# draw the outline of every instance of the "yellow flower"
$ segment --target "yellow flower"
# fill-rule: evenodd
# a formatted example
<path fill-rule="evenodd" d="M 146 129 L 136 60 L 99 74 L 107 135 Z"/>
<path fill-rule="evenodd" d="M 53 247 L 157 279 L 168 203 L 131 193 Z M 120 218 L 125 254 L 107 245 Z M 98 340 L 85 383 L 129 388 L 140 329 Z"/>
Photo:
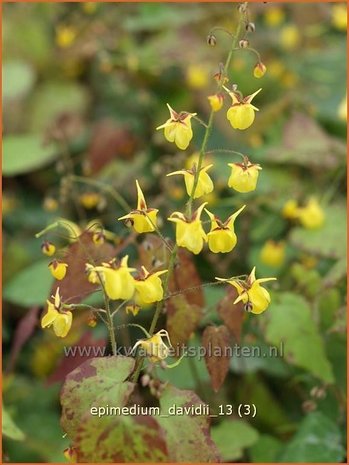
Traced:
<path fill-rule="evenodd" d="M 231 174 L 228 181 L 228 186 L 241 193 L 245 193 L 250 192 L 255 190 L 256 188 L 259 172 L 262 168 L 257 164 L 253 164 L 247 159 L 242 163 L 231 163 L 227 164 L 232 168 Z"/>
<path fill-rule="evenodd" d="M 162 300 L 164 291 L 163 292 L 162 282 L 160 278 L 161 274 L 167 273 L 167 270 L 158 271 L 154 273 L 149 273 L 143 265 L 141 275 L 137 278 L 135 278 L 135 294 L 134 298 L 136 304 L 142 307 L 152 303 L 157 302 Z"/>
<path fill-rule="evenodd" d="M 206 209 L 205 210 L 210 218 L 211 222 L 211 230 L 207 235 L 208 241 L 208 245 L 210 250 L 215 253 L 227 253 L 231 251 L 236 246 L 237 242 L 237 237 L 234 230 L 234 223 L 236 218 L 242 211 L 245 207 L 245 205 L 237 211 L 228 218 L 224 223 L 218 218 Z"/>
<path fill-rule="evenodd" d="M 293 219 L 297 218 L 298 214 L 298 204 L 296 200 L 292 199 L 289 199 L 284 205 L 282 211 L 282 216 L 285 218 L 289 219 Z"/>
<path fill-rule="evenodd" d="M 263 263 L 270 266 L 275 267 L 279 267 L 284 263 L 285 259 L 285 242 L 275 242 L 270 240 L 265 243 L 260 252 L 260 258 Z"/>
<path fill-rule="evenodd" d="M 285 14 L 282 8 L 281 8 L 277 6 L 272 6 L 268 8 L 267 8 L 264 15 L 264 20 L 267 25 L 271 27 L 276 27 L 280 25 L 284 20 L 285 18 Z"/>
<path fill-rule="evenodd" d="M 283 27 L 280 34 L 280 42 L 284 49 L 288 51 L 295 50 L 293 49 L 297 48 L 300 42 L 301 37 L 297 26 L 293 25 L 290 24 Z"/>
<path fill-rule="evenodd" d="M 61 298 L 59 292 L 59 288 L 57 288 L 55 296 L 51 296 L 54 300 L 53 303 L 47 300 L 47 306 L 48 304 L 47 313 L 43 317 L 41 321 L 41 327 L 44 328 L 49 327 L 53 324 L 53 329 L 57 337 L 65 337 L 68 333 L 71 327 L 72 323 L 72 313 L 63 309 L 61 305 Z"/>
<path fill-rule="evenodd" d="M 255 266 L 245 282 L 238 279 L 225 280 L 220 278 L 215 278 L 221 281 L 226 281 L 233 286 L 234 286 L 238 293 L 238 297 L 235 299 L 234 304 L 235 304 L 241 301 L 245 304 L 245 309 L 250 312 L 256 314 L 260 314 L 266 310 L 271 300 L 269 292 L 263 287 L 260 284 L 267 281 L 276 280 L 274 277 L 270 278 L 266 278 L 256 279 L 255 276 Z"/>
<path fill-rule="evenodd" d="M 164 129 L 164 135 L 166 139 L 170 142 L 174 142 L 180 150 L 184 150 L 187 148 L 193 136 L 191 125 L 191 118 L 197 114 L 195 113 L 181 112 L 179 113 L 175 112 L 167 103 L 170 113 L 170 118 L 166 122 L 166 123 L 156 128 L 157 130 Z"/>
<path fill-rule="evenodd" d="M 63 280 L 66 275 L 68 264 L 65 263 L 57 260 L 53 260 L 49 265 L 49 268 L 54 278 L 58 280 Z"/>
<path fill-rule="evenodd" d="M 160 331 L 147 339 L 137 341 L 132 350 L 136 349 L 139 345 L 141 347 L 150 361 L 154 363 L 159 362 L 166 359 L 170 353 L 170 349 L 172 346 L 167 330 L 160 330 Z M 169 345 L 169 347 L 164 343 L 163 338 L 166 338 Z"/>
<path fill-rule="evenodd" d="M 215 94 L 207 97 L 209 101 L 211 108 L 214 112 L 218 112 L 222 107 L 223 106 L 224 98 L 222 94 Z"/>
<path fill-rule="evenodd" d="M 101 199 L 101 197 L 99 193 L 95 192 L 86 192 L 80 195 L 80 202 L 83 207 L 87 209 L 92 209 L 96 207 L 99 203 Z"/>
<path fill-rule="evenodd" d="M 297 217 L 303 226 L 308 229 L 315 229 L 321 227 L 323 224 L 325 219 L 325 215 L 323 210 L 316 198 L 310 198 L 305 206 L 298 208 Z"/>
<path fill-rule="evenodd" d="M 332 19 L 332 23 L 335 28 L 339 30 L 344 31 L 347 29 L 347 7 L 344 3 L 342 4 L 334 4 L 332 7 L 331 13 Z"/>
<path fill-rule="evenodd" d="M 125 311 L 126 309 L 126 314 L 131 313 L 135 316 L 138 314 L 141 309 L 140 306 L 139 306 L 134 303 L 130 305 L 128 305 L 126 306 Z"/>
<path fill-rule="evenodd" d="M 136 181 L 137 194 L 138 198 L 137 205 L 137 209 L 132 211 L 128 214 L 122 217 L 118 218 L 118 220 L 130 220 L 133 228 L 136 232 L 141 233 L 145 233 L 154 231 L 156 227 L 158 209 L 148 208 L 142 191 L 137 180 Z"/>
<path fill-rule="evenodd" d="M 200 65 L 190 65 L 187 70 L 186 75 L 186 80 L 189 86 L 194 89 L 202 89 L 206 87 L 208 85 L 209 81 L 209 74 L 208 69 Z"/>
<path fill-rule="evenodd" d="M 105 241 L 105 236 L 103 231 L 97 231 L 99 232 L 94 232 L 92 236 L 92 240 L 94 244 L 98 246 L 103 244 Z"/>
<path fill-rule="evenodd" d="M 343 121 L 347 121 L 347 94 L 342 100 L 338 108 L 338 115 L 339 119 Z"/>
<path fill-rule="evenodd" d="M 72 45 L 76 38 L 76 32 L 74 28 L 69 26 L 61 25 L 57 27 L 56 32 L 56 44 L 61 48 L 67 48 Z"/>
<path fill-rule="evenodd" d="M 258 90 L 252 94 L 246 97 L 243 97 L 237 93 L 229 90 L 225 86 L 224 89 L 228 92 L 232 99 L 232 106 L 228 110 L 227 114 L 227 118 L 231 124 L 234 129 L 245 130 L 253 124 L 255 117 L 255 111 L 258 111 L 258 109 L 250 103 L 253 99 L 262 89 Z"/>
<path fill-rule="evenodd" d="M 103 263 L 102 266 L 98 266 L 94 267 L 88 264 L 87 265 L 90 271 L 96 272 L 94 278 L 99 280 L 98 275 L 100 275 L 107 295 L 111 300 L 128 300 L 132 298 L 135 288 L 134 279 L 130 272 L 136 269 L 128 267 L 128 256 L 124 256 L 118 267 L 114 261 L 107 263 Z"/>
<path fill-rule="evenodd" d="M 253 73 L 255 78 L 262 78 L 265 74 L 267 69 L 265 65 L 261 62 L 259 62 L 255 65 Z"/>
<path fill-rule="evenodd" d="M 56 251 L 56 247 L 51 242 L 45 241 L 44 241 L 41 246 L 42 253 L 48 256 L 52 256 L 55 252 Z"/>
<path fill-rule="evenodd" d="M 193 197 L 195 199 L 207 194 L 213 191 L 214 187 L 213 183 L 210 177 L 206 172 L 213 166 L 212 164 L 202 168 L 199 173 L 198 180 Z M 194 168 L 187 170 L 181 170 L 177 171 L 167 174 L 167 176 L 171 176 L 179 174 L 184 176 L 184 179 L 187 193 L 190 197 L 193 193 L 194 181 L 197 170 L 195 164 Z"/>
<path fill-rule="evenodd" d="M 47 197 L 44 199 L 43 206 L 44 210 L 49 212 L 53 212 L 57 210 L 59 205 L 56 199 L 55 199 L 51 197 Z"/>
<path fill-rule="evenodd" d="M 186 248 L 190 251 L 195 254 L 199 254 L 201 251 L 205 242 L 207 241 L 207 236 L 204 230 L 200 219 L 203 209 L 208 202 L 205 202 L 199 207 L 193 215 L 191 219 L 188 219 L 186 216 L 179 212 L 175 212 L 167 219 L 175 223 L 176 223 L 176 241 L 177 245 Z"/>

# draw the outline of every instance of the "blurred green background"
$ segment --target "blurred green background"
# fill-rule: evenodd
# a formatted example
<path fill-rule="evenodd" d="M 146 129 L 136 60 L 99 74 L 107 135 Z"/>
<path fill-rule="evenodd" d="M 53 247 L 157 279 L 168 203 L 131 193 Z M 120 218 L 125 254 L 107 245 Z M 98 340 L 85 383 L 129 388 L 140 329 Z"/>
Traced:
<path fill-rule="evenodd" d="M 179 178 L 166 178 L 166 173 L 184 167 L 187 158 L 199 149 L 204 130 L 193 121 L 194 137 L 188 151 L 179 153 L 155 128 L 168 118 L 167 101 L 174 109 L 195 112 L 206 121 L 210 109 L 206 98 L 217 88 L 213 78 L 230 47 L 229 37 L 218 31 L 216 47 L 206 45 L 206 37 L 211 27 L 222 26 L 234 31 L 237 19 L 237 5 L 224 3 L 191 4 L 105 4 L 90 3 L 24 4 L 3 4 L 3 282 L 4 404 L 4 460 L 12 462 L 64 462 L 63 450 L 68 444 L 59 425 L 59 391 L 62 380 L 58 374 L 63 358 L 63 347 L 84 337 L 103 342 L 107 338 L 103 327 L 89 328 L 82 317 L 64 342 L 39 327 L 39 318 L 52 283 L 35 234 L 60 216 L 82 224 L 99 217 L 121 242 L 130 232 L 115 219 L 125 213 L 103 186 L 112 186 L 135 206 L 134 178 L 139 178 L 149 204 L 160 209 L 163 235 L 173 237 L 173 226 L 166 221 L 168 213 L 182 209 L 187 196 Z M 251 19 L 256 23 L 256 32 L 250 36 L 251 46 L 259 51 L 268 71 L 259 81 L 252 76 L 256 58 L 248 51 L 235 52 L 229 78 L 247 96 L 262 86 L 263 90 L 253 102 L 260 110 L 252 127 L 242 133 L 231 128 L 222 109 L 217 115 L 208 149 L 229 148 L 245 153 L 262 168 L 256 192 L 240 195 L 227 188 L 228 162 L 238 161 L 224 152 L 211 156 L 216 189 L 208 198 L 210 210 L 225 219 L 244 202 L 248 207 L 235 226 L 240 241 L 233 253 L 221 257 L 206 251 L 195 259 L 202 281 L 245 273 L 257 265 L 257 277 L 276 276 L 270 309 L 260 317 L 249 317 L 244 323 L 242 342 L 246 345 L 270 345 L 286 339 L 292 348 L 283 358 L 233 359 L 223 388 L 214 395 L 203 360 L 194 364 L 201 387 L 200 395 L 206 402 L 226 403 L 253 402 L 258 406 L 256 418 L 245 421 L 230 418 L 212 425 L 213 436 L 226 461 L 269 462 L 342 462 L 345 456 L 346 330 L 345 278 L 346 272 L 346 4 L 334 3 L 276 4 L 264 2 L 249 5 Z M 284 217 L 283 206 L 292 198 L 302 205 L 315 196 L 326 218 L 323 224 L 313 229 Z M 205 288 L 205 317 L 197 331 L 198 337 L 208 322 L 220 323 L 215 306 L 225 294 L 224 288 L 210 287 Z M 196 389 L 192 374 L 194 369 L 187 361 L 163 375 L 178 387 Z M 143 312 L 140 320 L 148 327 L 152 313 Z M 52 234 L 49 239 L 62 246 L 66 241 Z M 68 181 L 72 172 L 81 178 L 79 182 Z M 129 253 L 134 261 L 138 251 L 131 245 Z M 190 344 L 200 344 L 195 337 Z"/>

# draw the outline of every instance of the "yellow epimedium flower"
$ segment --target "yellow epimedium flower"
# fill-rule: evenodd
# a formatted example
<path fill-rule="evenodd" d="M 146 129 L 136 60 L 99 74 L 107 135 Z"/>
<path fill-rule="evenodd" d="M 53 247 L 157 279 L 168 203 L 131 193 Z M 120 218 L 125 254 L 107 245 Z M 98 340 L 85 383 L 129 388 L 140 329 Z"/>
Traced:
<path fill-rule="evenodd" d="M 298 204 L 296 200 L 293 199 L 289 199 L 284 205 L 282 209 L 282 215 L 284 218 L 291 219 L 296 219 L 298 215 Z"/>
<path fill-rule="evenodd" d="M 229 163 L 228 166 L 230 166 L 232 170 L 228 182 L 228 186 L 241 193 L 247 193 L 255 190 L 256 188 L 259 172 L 262 169 L 259 164 L 252 164 L 246 157 L 243 163 Z"/>
<path fill-rule="evenodd" d="M 170 113 L 170 118 L 162 125 L 156 128 L 156 130 L 164 129 L 164 135 L 166 139 L 170 142 L 174 142 L 180 150 L 184 150 L 188 147 L 193 135 L 191 124 L 191 118 L 197 114 L 195 113 L 181 112 L 179 113 L 175 112 L 167 103 Z"/>
<path fill-rule="evenodd" d="M 209 78 L 210 78 L 208 69 L 207 68 L 200 65 L 190 65 L 187 70 L 186 75 L 186 79 L 187 83 L 191 88 L 196 89 L 202 89 L 206 87 L 209 83 Z"/>
<path fill-rule="evenodd" d="M 59 292 L 59 288 L 57 288 L 55 296 L 52 296 L 53 302 L 47 299 L 47 306 L 48 306 L 46 314 L 43 317 L 41 321 L 41 327 L 44 328 L 52 326 L 56 336 L 61 337 L 65 337 L 68 333 L 71 327 L 72 323 L 72 312 L 64 310 L 61 304 L 61 298 Z"/>
<path fill-rule="evenodd" d="M 251 104 L 254 97 L 262 90 L 261 88 L 252 94 L 246 97 L 241 96 L 239 93 L 232 91 L 225 87 L 223 88 L 228 92 L 232 99 L 232 106 L 228 110 L 227 114 L 227 118 L 231 124 L 234 129 L 245 130 L 253 124 L 255 117 L 255 112 L 259 109 Z"/>
<path fill-rule="evenodd" d="M 297 217 L 303 226 L 308 229 L 315 229 L 320 227 L 324 224 L 325 216 L 324 211 L 316 198 L 313 197 L 308 200 L 307 204 L 303 207 L 298 208 Z"/>
<path fill-rule="evenodd" d="M 135 286 L 135 293 L 134 298 L 136 305 L 141 307 L 146 306 L 155 302 L 162 301 L 164 292 L 161 279 L 160 278 L 161 275 L 167 273 L 167 270 L 163 270 L 153 273 L 149 273 L 143 265 L 141 269 L 142 270 L 141 274 L 136 278 L 134 282 Z"/>
<path fill-rule="evenodd" d="M 54 278 L 58 280 L 63 280 L 66 275 L 68 264 L 61 261 L 55 260 L 54 260 L 49 264 L 49 268 Z"/>
<path fill-rule="evenodd" d="M 141 233 L 153 232 L 156 228 L 157 218 L 158 209 L 148 208 L 142 191 L 138 182 L 136 179 L 136 184 L 138 200 L 137 203 L 137 208 L 126 215 L 122 217 L 118 218 L 118 220 L 130 220 L 133 228 L 136 232 Z"/>
<path fill-rule="evenodd" d="M 250 312 L 256 314 L 263 313 L 269 305 L 271 300 L 269 292 L 259 284 L 269 281 L 276 280 L 276 278 L 264 278 L 256 279 L 255 274 L 255 266 L 245 282 L 238 279 L 224 280 L 226 279 L 216 278 L 216 280 L 225 281 L 232 285 L 238 291 L 238 296 L 233 303 L 235 304 L 241 301 L 245 304 L 245 309 Z"/>
<path fill-rule="evenodd" d="M 95 192 L 86 192 L 82 194 L 81 194 L 79 198 L 81 204 L 84 208 L 88 209 L 92 209 L 96 208 L 101 200 L 101 197 L 99 193 Z"/>
<path fill-rule="evenodd" d="M 44 241 L 41 246 L 42 253 L 48 256 L 53 256 L 56 250 L 56 249 L 55 245 L 50 242 L 46 241 Z"/>
<path fill-rule="evenodd" d="M 102 266 L 93 266 L 87 263 L 86 267 L 89 273 L 89 278 L 90 282 L 100 282 L 100 277 L 101 279 L 106 293 L 109 298 L 113 300 L 127 300 L 131 299 L 135 290 L 134 278 L 130 273 L 136 269 L 128 267 L 128 256 L 124 256 L 118 266 L 114 260 L 108 263 L 103 263 Z M 93 273 L 91 277 L 91 272 Z"/>
<path fill-rule="evenodd" d="M 168 332 L 163 329 L 147 339 L 144 339 L 137 341 L 132 350 L 133 352 L 139 345 L 145 353 L 145 354 L 149 359 L 152 363 L 160 362 L 166 359 L 168 356 L 172 347 Z M 167 340 L 169 347 L 165 344 L 163 339 Z"/>
<path fill-rule="evenodd" d="M 194 199 L 201 197 L 212 192 L 214 188 L 213 182 L 207 172 L 213 165 L 211 164 L 200 169 L 197 183 L 194 194 L 193 193 L 194 182 L 197 171 L 196 164 L 192 169 L 186 170 L 181 170 L 177 171 L 167 174 L 167 176 L 179 175 L 183 175 L 185 183 L 187 193 L 190 197 L 193 194 Z"/>
<path fill-rule="evenodd" d="M 284 11 L 281 7 L 277 6 L 272 6 L 265 10 L 264 19 L 266 24 L 271 27 L 276 27 L 283 23 L 285 19 L 285 15 Z"/>
<path fill-rule="evenodd" d="M 339 30 L 344 31 L 347 29 L 347 5 L 343 3 L 339 3 L 341 4 L 334 4 L 332 7 L 331 14 L 332 18 L 332 23 L 335 28 Z"/>
<path fill-rule="evenodd" d="M 237 237 L 234 230 L 234 223 L 237 216 L 242 212 L 245 207 L 245 205 L 242 207 L 228 218 L 224 223 L 217 217 L 206 209 L 205 210 L 210 218 L 211 222 L 211 230 L 207 235 L 208 241 L 208 245 L 210 250 L 215 253 L 227 253 L 231 251 L 236 246 L 237 242 Z"/>
<path fill-rule="evenodd" d="M 285 242 L 277 242 L 270 240 L 265 243 L 260 252 L 260 260 L 265 264 L 274 267 L 278 267 L 284 264 L 285 258 Z"/>
<path fill-rule="evenodd" d="M 207 241 L 207 236 L 204 230 L 200 219 L 203 209 L 208 202 L 204 202 L 196 211 L 189 220 L 184 214 L 177 212 L 172 213 L 168 220 L 176 223 L 176 242 L 178 246 L 186 248 L 190 251 L 195 254 L 199 254 L 201 251 L 205 242 Z"/>
<path fill-rule="evenodd" d="M 207 97 L 212 110 L 215 112 L 218 112 L 222 107 L 224 102 L 224 98 L 222 94 L 215 94 Z"/>

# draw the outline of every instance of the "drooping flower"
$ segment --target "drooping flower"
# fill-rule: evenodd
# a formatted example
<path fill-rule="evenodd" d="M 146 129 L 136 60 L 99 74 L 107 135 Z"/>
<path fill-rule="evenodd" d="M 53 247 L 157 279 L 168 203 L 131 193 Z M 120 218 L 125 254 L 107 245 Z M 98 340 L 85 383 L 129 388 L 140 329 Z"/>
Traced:
<path fill-rule="evenodd" d="M 245 193 L 253 191 L 256 189 L 257 182 L 259 174 L 259 170 L 262 169 L 259 164 L 253 164 L 246 158 L 243 163 L 231 163 L 227 164 L 232 168 L 231 174 L 228 181 L 228 186 L 241 193 Z"/>
<path fill-rule="evenodd" d="M 102 266 L 93 266 L 87 263 L 86 267 L 89 273 L 89 278 L 90 282 L 99 282 L 99 276 L 102 281 L 105 291 L 108 297 L 113 300 L 128 300 L 132 298 L 135 289 L 134 278 L 130 273 L 136 269 L 128 267 L 128 256 L 124 256 L 118 265 L 114 260 L 108 263 L 103 263 Z"/>
<path fill-rule="evenodd" d="M 298 214 L 298 204 L 296 200 L 292 199 L 289 199 L 284 205 L 282 209 L 282 216 L 285 218 L 289 219 L 293 219 L 297 218 Z"/>
<path fill-rule="evenodd" d="M 237 237 L 234 230 L 234 223 L 237 216 L 242 212 L 245 207 L 245 205 L 242 207 L 228 218 L 224 223 L 217 217 L 206 209 L 205 210 L 209 216 L 211 221 L 211 230 L 207 235 L 208 241 L 208 245 L 210 250 L 215 253 L 227 253 L 231 251 L 236 246 L 237 242 Z"/>
<path fill-rule="evenodd" d="M 163 270 L 152 273 L 149 273 L 143 265 L 141 269 L 142 270 L 141 274 L 137 277 L 136 277 L 134 282 L 135 286 L 135 293 L 134 298 L 136 305 L 142 306 L 146 306 L 155 302 L 162 301 L 164 293 L 162 283 L 160 276 L 165 273 L 167 273 L 167 270 Z"/>
<path fill-rule="evenodd" d="M 172 347 L 168 332 L 166 330 L 162 329 L 151 337 L 137 341 L 132 350 L 136 349 L 139 345 L 142 348 L 146 355 L 152 363 L 160 362 L 168 357 L 170 350 Z M 169 347 L 165 344 L 163 338 L 167 339 Z"/>
<path fill-rule="evenodd" d="M 252 94 L 246 97 L 241 96 L 239 93 L 230 90 L 225 87 L 223 88 L 228 92 L 232 99 L 232 106 L 228 109 L 227 114 L 227 118 L 231 124 L 234 129 L 245 130 L 253 124 L 255 117 L 255 112 L 259 109 L 251 104 L 253 99 L 262 89 L 258 90 Z"/>
<path fill-rule="evenodd" d="M 157 130 L 164 129 L 164 135 L 166 139 L 170 142 L 174 142 L 180 150 L 184 150 L 187 148 L 193 136 L 193 133 L 191 125 L 191 118 L 197 114 L 195 113 L 181 112 L 179 113 L 175 112 L 167 103 L 170 113 L 170 118 L 162 125 L 156 128 Z"/>
<path fill-rule="evenodd" d="M 245 304 L 245 309 L 250 312 L 256 314 L 263 313 L 268 307 L 271 300 L 269 292 L 259 284 L 269 281 L 276 280 L 276 277 L 256 279 L 255 274 L 255 267 L 254 267 L 247 279 L 244 281 L 235 278 L 228 280 L 217 278 L 216 279 L 221 281 L 225 281 L 234 286 L 238 293 L 238 296 L 233 303 L 235 304 L 241 301 Z"/>
<path fill-rule="evenodd" d="M 223 105 L 224 99 L 223 95 L 219 93 L 220 94 L 214 94 L 207 97 L 212 110 L 215 112 L 217 112 L 221 109 Z"/>
<path fill-rule="evenodd" d="M 193 253 L 196 254 L 200 253 L 202 249 L 204 244 L 207 240 L 207 236 L 202 226 L 201 219 L 200 219 L 203 209 L 208 202 L 204 202 L 196 211 L 189 220 L 184 214 L 177 212 L 172 213 L 168 220 L 176 223 L 176 242 L 178 246 L 184 247 Z"/>
<path fill-rule="evenodd" d="M 48 256 L 53 256 L 56 250 L 56 249 L 55 245 L 50 242 L 46 241 L 44 241 L 41 246 L 42 253 Z"/>
<path fill-rule="evenodd" d="M 207 194 L 213 191 L 214 187 L 212 180 L 207 172 L 213 165 L 211 164 L 200 169 L 197 183 L 193 197 L 195 199 Z M 190 169 L 185 170 L 185 169 L 177 171 L 167 174 L 167 176 L 179 175 L 183 175 L 185 183 L 187 193 L 190 197 L 192 195 L 194 186 L 194 182 L 197 171 L 196 164 L 194 167 Z"/>
<path fill-rule="evenodd" d="M 136 232 L 141 233 L 152 232 L 156 229 L 157 217 L 158 209 L 148 208 L 145 200 L 144 195 L 137 180 L 136 179 L 137 197 L 138 195 L 137 208 L 133 210 L 128 214 L 122 217 L 118 218 L 118 220 L 130 220 L 133 228 Z"/>
<path fill-rule="evenodd" d="M 255 78 L 262 78 L 265 74 L 267 69 L 263 62 L 259 62 L 255 65 L 254 69 L 253 74 Z"/>
<path fill-rule="evenodd" d="M 270 240 L 265 243 L 260 252 L 260 260 L 265 264 L 274 267 L 279 267 L 284 263 L 285 259 L 285 242 L 277 242 Z"/>
<path fill-rule="evenodd" d="M 308 229 L 315 229 L 320 227 L 324 224 L 325 216 L 324 211 L 315 197 L 313 197 L 308 200 L 307 204 L 303 207 L 299 207 L 297 213 L 297 217 L 303 226 Z"/>
<path fill-rule="evenodd" d="M 63 280 L 66 275 L 68 264 L 64 262 L 57 260 L 53 260 L 48 266 L 54 278 L 58 280 Z"/>
<path fill-rule="evenodd" d="M 71 327 L 72 323 L 72 313 L 69 311 L 64 309 L 61 303 L 61 298 L 59 292 L 59 288 L 57 288 L 55 296 L 52 296 L 53 302 L 47 299 L 47 312 L 43 317 L 41 321 L 41 327 L 44 328 L 52 326 L 56 336 L 61 337 L 65 337 L 68 333 Z"/>

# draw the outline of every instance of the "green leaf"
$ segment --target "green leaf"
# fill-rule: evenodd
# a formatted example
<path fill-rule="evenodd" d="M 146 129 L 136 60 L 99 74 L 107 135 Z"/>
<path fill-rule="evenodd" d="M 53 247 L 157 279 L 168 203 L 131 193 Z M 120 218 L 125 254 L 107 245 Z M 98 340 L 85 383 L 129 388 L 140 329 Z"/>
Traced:
<path fill-rule="evenodd" d="M 247 423 L 241 420 L 223 420 L 220 424 L 212 428 L 212 438 L 216 444 L 222 456 L 223 461 L 227 462 L 239 460 L 243 455 L 244 449 L 253 445 L 257 441 L 259 436 L 257 431 Z"/>
<path fill-rule="evenodd" d="M 339 205 L 333 205 L 325 209 L 325 223 L 321 228 L 315 229 L 307 229 L 300 227 L 294 228 L 290 235 L 290 240 L 293 245 L 303 251 L 320 257 L 331 258 L 335 258 L 339 259 L 346 255 L 345 247 L 346 241 L 346 207 Z"/>
<path fill-rule="evenodd" d="M 35 170 L 47 165 L 55 159 L 57 155 L 51 147 L 43 145 L 41 136 L 33 134 L 27 134 L 23 135 L 13 135 L 5 136 L 3 140 L 3 176 L 14 176 L 27 173 Z"/>
<path fill-rule="evenodd" d="M 68 112 L 79 113 L 83 113 L 86 109 L 88 102 L 88 94 L 85 88 L 80 85 L 69 82 L 48 82 L 40 87 L 33 96 L 31 104 L 32 109 L 30 121 L 30 129 L 35 132 L 46 129 L 48 124 L 52 123 L 60 114 Z"/>
<path fill-rule="evenodd" d="M 332 383 L 334 380 L 332 368 L 326 356 L 323 341 L 313 320 L 311 314 L 311 310 L 307 302 L 301 296 L 290 293 L 284 293 L 279 295 L 274 300 L 267 314 L 268 318 L 266 325 L 266 337 L 267 341 L 278 346 L 283 345 L 284 355 L 288 362 L 307 370 L 315 376 L 328 383 Z"/>
<path fill-rule="evenodd" d="M 165 433 L 169 456 L 171 462 L 215 462 L 219 461 L 219 455 L 216 447 L 209 434 L 209 418 L 201 413 L 200 415 L 177 414 L 167 417 L 159 417 L 158 420 Z M 175 406 L 176 409 L 187 406 L 200 407 L 200 405 L 206 405 L 191 391 L 183 391 L 176 388 L 174 386 L 168 385 L 163 392 L 160 399 L 160 405 L 162 414 L 167 415 L 171 407 Z"/>
<path fill-rule="evenodd" d="M 5 286 L 3 295 L 4 299 L 14 304 L 29 307 L 36 305 L 42 305 L 48 297 L 53 282 L 53 278 L 48 269 L 48 260 L 40 260 L 21 271 Z"/>
<path fill-rule="evenodd" d="M 334 286 L 346 276 L 347 270 L 347 262 L 346 255 L 344 255 L 333 265 L 325 276 L 324 281 L 324 286 L 328 287 L 332 287 Z"/>
<path fill-rule="evenodd" d="M 24 439 L 25 437 L 24 433 L 18 428 L 3 405 L 2 410 L 2 431 L 4 435 L 14 440 L 20 441 Z"/>
<path fill-rule="evenodd" d="M 18 61 L 8 61 L 3 64 L 3 99 L 9 99 L 20 98 L 26 95 L 31 89 L 34 83 L 35 75 L 32 67 L 27 62 L 16 60 Z M 11 111 L 8 107 L 6 111 Z"/>
<path fill-rule="evenodd" d="M 345 454 L 345 450 L 341 442 L 341 434 L 337 425 L 320 412 L 312 412 L 305 417 L 301 424 L 299 429 L 294 437 L 288 444 L 283 454 L 278 458 L 278 462 L 307 463 L 323 463 L 325 462 L 334 463 L 343 461 Z"/>
<path fill-rule="evenodd" d="M 272 436 L 268 435 L 261 435 L 258 440 L 251 448 L 249 451 L 249 454 L 253 463 L 277 463 L 277 457 L 280 452 L 282 448 L 282 442 Z"/>

